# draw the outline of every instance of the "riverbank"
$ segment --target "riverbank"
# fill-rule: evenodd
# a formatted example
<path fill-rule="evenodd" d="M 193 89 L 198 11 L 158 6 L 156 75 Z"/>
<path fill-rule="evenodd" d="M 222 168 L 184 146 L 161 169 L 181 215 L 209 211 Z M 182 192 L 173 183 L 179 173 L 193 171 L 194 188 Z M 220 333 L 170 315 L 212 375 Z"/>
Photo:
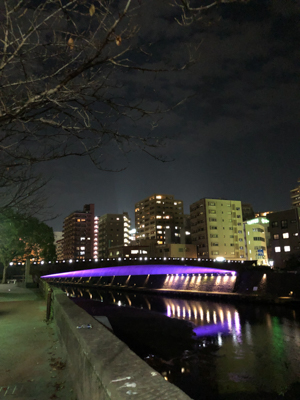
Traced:
<path fill-rule="evenodd" d="M 71 381 L 68 375 L 62 349 L 57 337 L 53 322 L 46 323 L 46 303 L 38 289 L 21 288 L 14 284 L 0 284 L 0 386 L 0 398 L 8 398 L 11 394 L 15 400 L 47 400 L 51 399 L 76 400 Z"/>

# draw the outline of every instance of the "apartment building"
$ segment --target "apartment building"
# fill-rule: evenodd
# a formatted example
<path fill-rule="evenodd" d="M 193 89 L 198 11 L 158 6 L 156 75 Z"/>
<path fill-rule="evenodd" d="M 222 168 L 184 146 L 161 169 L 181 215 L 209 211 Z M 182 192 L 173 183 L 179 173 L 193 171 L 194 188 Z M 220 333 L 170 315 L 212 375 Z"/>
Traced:
<path fill-rule="evenodd" d="M 72 212 L 69 216 L 64 219 L 63 230 L 63 259 L 90 259 L 97 258 L 97 247 L 94 243 L 95 222 L 97 230 L 97 220 L 95 220 L 94 211 L 94 204 L 85 204 L 82 210 Z"/>
<path fill-rule="evenodd" d="M 118 246 L 128 246 L 130 243 L 130 232 L 129 234 L 131 221 L 127 212 L 123 212 L 122 214 L 106 214 L 100 217 L 99 216 L 98 229 L 98 257 L 101 258 L 110 256 L 110 248 Z"/>
<path fill-rule="evenodd" d="M 152 240 L 159 245 L 167 243 L 173 243 L 180 242 L 180 231 L 184 224 L 183 200 L 176 200 L 173 195 L 159 194 L 154 194 L 140 201 L 135 204 L 135 218 L 136 238 L 137 242 L 142 243 L 143 240 Z"/>
<path fill-rule="evenodd" d="M 242 206 L 241 201 L 237 201 L 221 199 L 212 199 L 204 198 L 190 205 L 191 237 L 192 244 L 197 245 L 199 257 L 205 257 L 212 258 L 223 257 L 229 260 L 240 260 L 246 258 L 243 229 Z"/>
<path fill-rule="evenodd" d="M 286 268 L 286 263 L 291 257 L 291 256 L 300 254 L 300 207 L 296 207 L 292 209 L 273 213 L 268 215 L 268 218 L 270 222 L 269 226 L 271 245 L 271 258 L 273 259 L 275 268 Z"/>
<path fill-rule="evenodd" d="M 269 234 L 268 230 L 269 224 L 269 220 L 263 217 L 259 217 L 245 222 L 244 223 L 245 247 L 247 260 L 253 260 L 257 261 L 257 265 L 269 265 L 268 258 L 268 240 Z"/>

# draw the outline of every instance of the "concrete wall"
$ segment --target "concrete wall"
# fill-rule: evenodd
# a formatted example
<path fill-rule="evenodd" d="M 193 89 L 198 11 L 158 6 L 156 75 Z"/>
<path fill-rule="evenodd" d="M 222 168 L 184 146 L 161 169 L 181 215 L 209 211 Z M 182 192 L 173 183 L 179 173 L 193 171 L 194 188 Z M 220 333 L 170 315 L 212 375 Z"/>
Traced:
<path fill-rule="evenodd" d="M 59 336 L 66 350 L 67 358 L 67 366 L 74 384 L 78 400 L 122 400 L 132 398 L 136 400 L 189 400 L 188 396 L 175 386 L 165 381 L 163 377 L 149 366 L 134 353 L 112 333 L 70 300 L 67 296 L 58 289 L 54 289 L 53 296 L 53 313 Z M 93 329 L 76 329 L 83 324 L 91 324 Z"/>

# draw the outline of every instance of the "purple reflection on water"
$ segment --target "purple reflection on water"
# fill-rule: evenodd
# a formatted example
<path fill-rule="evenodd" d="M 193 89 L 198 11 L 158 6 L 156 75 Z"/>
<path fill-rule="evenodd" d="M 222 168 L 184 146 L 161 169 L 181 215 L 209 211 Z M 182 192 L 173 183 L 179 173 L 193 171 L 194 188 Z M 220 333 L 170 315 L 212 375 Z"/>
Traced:
<path fill-rule="evenodd" d="M 223 323 L 221 323 L 208 325 L 202 326 L 198 326 L 193 329 L 193 331 L 196 335 L 198 337 L 210 335 L 217 335 L 218 333 L 222 333 L 229 334 L 230 332 L 230 330 L 227 322 Z"/>
<path fill-rule="evenodd" d="M 215 273 L 235 275 L 235 271 L 214 268 L 187 266 L 163 265 L 135 265 L 131 266 L 113 267 L 103 268 L 99 268 L 93 269 L 59 273 L 47 275 L 42 276 L 41 278 L 72 278 L 89 277 L 112 276 L 145 275 L 155 275 L 178 274 L 211 274 Z"/>

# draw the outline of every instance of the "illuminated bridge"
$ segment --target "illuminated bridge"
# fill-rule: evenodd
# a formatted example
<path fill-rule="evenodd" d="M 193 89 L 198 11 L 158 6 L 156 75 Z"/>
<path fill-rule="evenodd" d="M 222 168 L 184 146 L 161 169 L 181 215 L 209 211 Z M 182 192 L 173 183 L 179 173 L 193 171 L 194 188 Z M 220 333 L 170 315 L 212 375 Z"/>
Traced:
<path fill-rule="evenodd" d="M 239 269 L 243 268 L 250 263 L 244 262 L 218 262 L 214 260 L 204 259 L 174 258 L 154 258 L 140 257 L 131 259 L 127 258 L 109 259 L 97 261 L 82 262 L 78 261 L 74 262 L 63 262 L 39 269 L 45 272 L 41 277 L 52 283 L 72 285 L 78 285 L 94 287 L 104 287 L 121 289 L 158 290 L 166 291 L 205 292 L 212 292 L 233 293 Z M 48 271 L 53 271 L 55 265 L 57 270 L 60 264 L 61 271 L 49 274 Z"/>

